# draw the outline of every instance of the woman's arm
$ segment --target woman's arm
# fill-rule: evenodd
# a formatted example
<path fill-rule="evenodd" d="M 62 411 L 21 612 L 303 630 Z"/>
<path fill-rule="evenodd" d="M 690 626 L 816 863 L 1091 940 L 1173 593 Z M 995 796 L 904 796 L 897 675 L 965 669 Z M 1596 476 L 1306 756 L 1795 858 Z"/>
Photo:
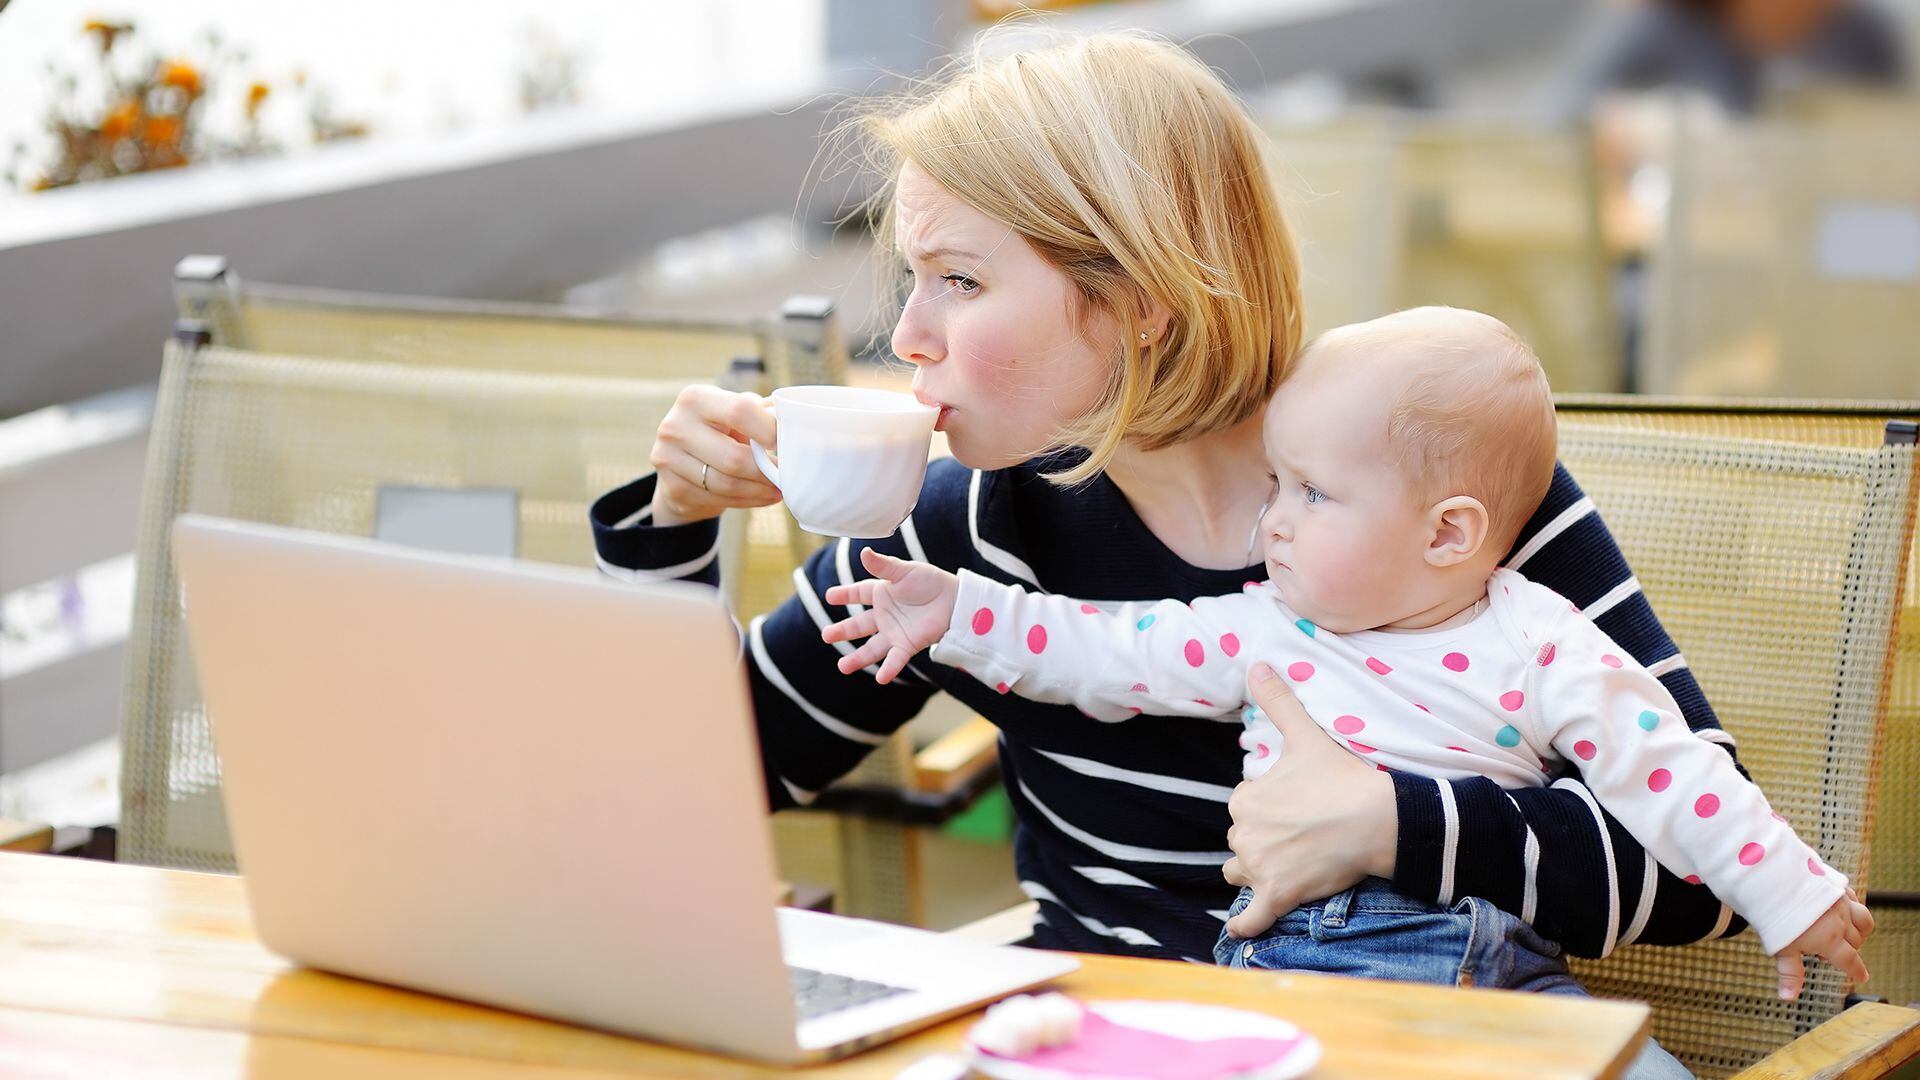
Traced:
<path fill-rule="evenodd" d="M 820 629 L 848 613 L 821 600 L 828 587 L 867 576 L 858 559 L 859 549 L 869 546 L 899 557 L 909 554 L 900 533 L 881 540 L 832 542 L 813 554 L 796 577 L 797 595 L 744 629 L 743 650 L 760 740 L 770 805 L 777 808 L 806 804 L 814 794 L 851 769 L 924 706 L 934 687 L 910 669 L 902 678 L 882 687 L 869 678 L 845 678 L 834 667 L 842 651 L 821 641 Z M 608 575 L 635 582 L 673 578 L 718 585 L 718 522 L 713 519 L 659 528 L 651 523 L 656 477 L 651 475 L 601 497 L 590 510 L 599 564 Z M 921 505 L 946 493 L 931 474 Z"/>

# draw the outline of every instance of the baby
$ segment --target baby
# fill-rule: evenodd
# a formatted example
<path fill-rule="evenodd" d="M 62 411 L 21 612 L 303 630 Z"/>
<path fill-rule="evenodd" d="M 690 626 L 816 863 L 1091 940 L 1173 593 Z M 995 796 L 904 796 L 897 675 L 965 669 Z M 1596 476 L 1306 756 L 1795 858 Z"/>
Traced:
<path fill-rule="evenodd" d="M 1282 675 L 1309 715 L 1353 753 L 1380 766 L 1446 779 L 1486 776 L 1506 787 L 1540 786 L 1564 762 L 1575 766 L 1594 794 L 1665 867 L 1707 886 L 1749 921 L 1780 966 L 1782 997 L 1798 995 L 1802 953 L 1819 955 L 1864 981 L 1856 948 L 1871 924 L 1838 872 L 1824 865 L 1721 749 L 1692 735 L 1664 686 L 1560 595 L 1498 565 L 1550 485 L 1556 454 L 1556 423 L 1546 378 L 1530 348 L 1496 318 L 1459 309 L 1421 308 L 1328 332 L 1307 348 L 1269 404 L 1262 431 L 1276 494 L 1260 525 L 1269 580 L 1235 595 L 1107 608 L 863 551 L 872 579 L 828 590 L 829 603 L 868 606 L 822 633 L 828 641 L 869 638 L 839 664 L 844 674 L 878 662 L 878 679 L 888 682 L 921 649 L 997 689 L 1044 702 L 1071 703 L 1098 720 L 1121 721 L 1136 714 L 1214 716 L 1240 711 L 1246 776 L 1262 774 L 1282 748 L 1272 723 L 1244 700 L 1248 666 L 1261 659 Z M 1300 966 L 1288 950 L 1244 946 L 1224 934 L 1217 955 L 1225 962 Z"/>

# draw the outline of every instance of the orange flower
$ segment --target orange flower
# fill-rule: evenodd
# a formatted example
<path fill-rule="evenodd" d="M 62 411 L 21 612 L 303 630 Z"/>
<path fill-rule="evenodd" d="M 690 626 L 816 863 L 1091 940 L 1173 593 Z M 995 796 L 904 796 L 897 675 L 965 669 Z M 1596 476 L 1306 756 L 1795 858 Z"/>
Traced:
<path fill-rule="evenodd" d="M 109 141 L 116 141 L 130 135 L 141 118 L 141 107 L 137 100 L 123 100 L 114 106 L 101 123 L 100 134 Z"/>
<path fill-rule="evenodd" d="M 83 32 L 96 36 L 103 54 L 110 53 L 118 36 L 132 32 L 133 26 L 129 23 L 113 23 L 94 18 L 83 25 Z"/>
<path fill-rule="evenodd" d="M 149 144 L 158 147 L 170 147 L 179 140 L 181 132 L 180 119 L 172 116 L 156 116 L 146 120 L 142 132 L 143 140 Z"/>
<path fill-rule="evenodd" d="M 261 104 L 270 94 L 270 87 L 262 82 L 254 82 L 249 87 L 245 109 L 249 120 L 255 117 Z"/>
<path fill-rule="evenodd" d="M 159 81 L 162 85 L 179 88 L 191 96 L 199 95 L 201 89 L 201 78 L 199 72 L 191 65 L 182 61 L 169 61 L 161 66 Z"/>

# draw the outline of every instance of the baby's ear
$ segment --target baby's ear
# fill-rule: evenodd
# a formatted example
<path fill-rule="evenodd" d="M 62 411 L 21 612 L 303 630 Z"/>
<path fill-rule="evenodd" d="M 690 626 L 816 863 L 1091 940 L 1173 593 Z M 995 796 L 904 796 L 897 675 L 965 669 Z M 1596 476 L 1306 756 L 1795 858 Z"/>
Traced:
<path fill-rule="evenodd" d="M 1432 532 L 1425 555 L 1428 563 L 1436 567 L 1448 567 L 1470 561 L 1480 553 L 1486 542 L 1490 531 L 1490 516 L 1484 504 L 1472 497 L 1461 495 L 1447 498 L 1430 508 L 1428 516 Z"/>

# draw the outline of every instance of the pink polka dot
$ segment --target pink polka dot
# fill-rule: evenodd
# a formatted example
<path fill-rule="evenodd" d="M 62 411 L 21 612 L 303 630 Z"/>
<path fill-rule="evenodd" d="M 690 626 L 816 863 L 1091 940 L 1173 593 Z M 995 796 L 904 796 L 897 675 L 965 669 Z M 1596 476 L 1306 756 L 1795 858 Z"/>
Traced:
<path fill-rule="evenodd" d="M 1352 748 L 1354 752 L 1362 754 L 1370 754 L 1376 752 L 1375 747 L 1354 741 L 1349 740 L 1348 745 Z"/>
<path fill-rule="evenodd" d="M 1465 753 L 1468 752 L 1464 747 L 1450 745 L 1446 747 L 1446 749 Z"/>
<path fill-rule="evenodd" d="M 1221 636 L 1219 643 L 1222 652 L 1229 658 L 1236 656 L 1240 649 L 1240 642 L 1235 634 L 1228 633 Z"/>
<path fill-rule="evenodd" d="M 1650 791 L 1657 793 L 1663 792 L 1669 788 L 1672 780 L 1672 775 L 1670 771 L 1664 768 L 1657 768 L 1650 773 L 1647 780 L 1647 785 Z"/>
<path fill-rule="evenodd" d="M 1445 655 L 1442 660 L 1442 664 L 1448 669 L 1455 672 L 1464 672 L 1469 666 L 1469 660 L 1463 653 L 1453 652 Z"/>
<path fill-rule="evenodd" d="M 1551 664 L 1556 657 L 1556 645 L 1552 642 L 1547 642 L 1542 645 L 1536 656 L 1536 664 L 1543 667 Z"/>
<path fill-rule="evenodd" d="M 1700 796 L 1694 804 L 1694 810 L 1697 816 L 1704 819 L 1714 816 L 1720 808 L 1720 801 L 1716 794 L 1708 793 Z"/>
<path fill-rule="evenodd" d="M 1579 740 L 1573 747 L 1574 754 L 1584 761 L 1592 760 L 1596 752 L 1595 744 L 1586 740 Z"/>
<path fill-rule="evenodd" d="M 1519 710 L 1524 704 L 1524 692 L 1513 690 L 1500 695 L 1499 702 L 1503 709 L 1510 712 Z"/>
<path fill-rule="evenodd" d="M 1365 728 L 1365 723 L 1361 718 L 1351 715 L 1343 715 L 1336 718 L 1333 724 L 1335 730 L 1342 735 L 1355 735 Z"/>
<path fill-rule="evenodd" d="M 1391 667 L 1378 659 L 1373 657 L 1368 657 L 1365 662 L 1366 666 L 1372 671 L 1378 675 L 1384 676 L 1388 674 L 1392 671 Z"/>
<path fill-rule="evenodd" d="M 1257 589 L 1261 587 L 1261 582 L 1248 580 L 1243 585 L 1243 591 L 1249 591 Z"/>
<path fill-rule="evenodd" d="M 1149 692 L 1147 685 L 1143 683 L 1136 682 L 1130 687 L 1131 692 L 1144 693 Z"/>
<path fill-rule="evenodd" d="M 1139 707 L 1128 707 L 1130 712 L 1136 715 L 1142 713 L 1143 710 Z"/>
<path fill-rule="evenodd" d="M 1418 708 L 1424 712 L 1431 714 L 1431 710 L 1429 710 L 1424 704 L 1415 703 L 1415 707 Z"/>
<path fill-rule="evenodd" d="M 1807 867 L 1810 873 L 1816 876 L 1825 876 L 1826 872 L 1816 858 L 1810 857 L 1807 861 Z"/>
<path fill-rule="evenodd" d="M 1764 858 L 1765 850 L 1763 846 L 1755 842 L 1749 842 L 1742 847 L 1738 857 L 1741 864 L 1745 866 L 1754 866 Z"/>
<path fill-rule="evenodd" d="M 1255 754 L 1256 758 L 1264 759 L 1270 755 L 1271 751 L 1269 745 L 1263 742 L 1255 745 Z"/>
<path fill-rule="evenodd" d="M 1309 679 L 1314 673 L 1315 669 L 1313 665 L 1307 662 L 1302 661 L 1291 664 L 1287 669 L 1287 676 L 1295 682 L 1303 682 Z"/>
<path fill-rule="evenodd" d="M 974 612 L 971 622 L 972 631 L 977 635 L 984 635 L 988 633 L 994 624 L 994 615 L 990 609 L 983 607 Z"/>
<path fill-rule="evenodd" d="M 1196 639 L 1191 639 L 1186 643 L 1184 651 L 1186 660 L 1191 667 L 1200 667 L 1204 662 L 1205 657 L 1203 645 Z"/>
<path fill-rule="evenodd" d="M 1692 874 L 1688 874 L 1683 879 L 1687 884 L 1698 885 L 1702 883 L 1701 879 L 1698 875 Z"/>
<path fill-rule="evenodd" d="M 1214 707 L 1212 702 L 1206 699 L 1194 698 L 1193 702 L 1204 707 Z"/>
<path fill-rule="evenodd" d="M 1619 657 L 1612 654 L 1604 654 L 1600 659 L 1602 664 L 1611 668 L 1621 668 L 1624 664 Z"/>
<path fill-rule="evenodd" d="M 1098 614 L 1101 609 L 1089 604 L 1081 604 L 1080 611 L 1085 614 Z"/>
<path fill-rule="evenodd" d="M 1001 694 L 1005 694 L 1009 692 L 1010 688 L 1008 684 L 1004 682 L 996 683 L 996 691 Z"/>
<path fill-rule="evenodd" d="M 1786 818 L 1775 811 L 1770 810 L 1770 816 L 1775 819 L 1783 823 L 1788 823 Z"/>
<path fill-rule="evenodd" d="M 1386 772 L 1392 772 L 1387 765 L 1376 763 L 1375 767 L 1377 771 Z"/>
<path fill-rule="evenodd" d="M 1031 652 L 1037 655 L 1043 652 L 1046 647 L 1048 637 L 1044 626 L 1035 624 L 1027 633 L 1027 645 Z"/>

